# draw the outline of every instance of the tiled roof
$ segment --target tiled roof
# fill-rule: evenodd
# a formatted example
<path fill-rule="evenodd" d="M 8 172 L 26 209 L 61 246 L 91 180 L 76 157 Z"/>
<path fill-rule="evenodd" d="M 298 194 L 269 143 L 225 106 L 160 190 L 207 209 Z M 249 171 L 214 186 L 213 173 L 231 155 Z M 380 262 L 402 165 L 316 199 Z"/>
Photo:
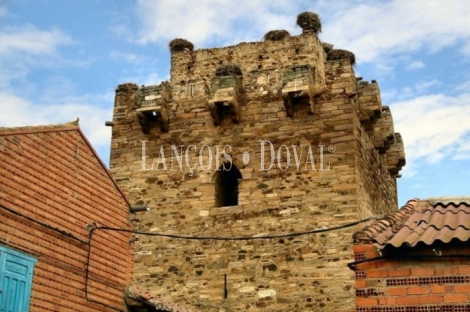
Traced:
<path fill-rule="evenodd" d="M 454 239 L 464 242 L 470 240 L 470 201 L 465 198 L 449 198 L 441 199 L 440 198 L 427 200 L 411 200 L 397 212 L 379 219 L 373 223 L 354 234 L 353 238 L 355 244 L 367 244 L 374 243 L 378 248 L 382 249 L 387 246 L 400 247 L 403 245 L 413 247 L 420 243 L 430 245 L 437 241 L 444 243 L 448 243 Z"/>
<path fill-rule="evenodd" d="M 126 290 L 126 296 L 127 300 L 132 299 L 144 304 L 148 307 L 154 307 L 158 311 L 184 312 L 193 312 L 196 310 L 189 309 L 177 304 L 168 302 L 164 299 L 159 296 L 153 296 L 150 292 L 146 290 L 141 287 L 134 285 L 130 285 Z"/>

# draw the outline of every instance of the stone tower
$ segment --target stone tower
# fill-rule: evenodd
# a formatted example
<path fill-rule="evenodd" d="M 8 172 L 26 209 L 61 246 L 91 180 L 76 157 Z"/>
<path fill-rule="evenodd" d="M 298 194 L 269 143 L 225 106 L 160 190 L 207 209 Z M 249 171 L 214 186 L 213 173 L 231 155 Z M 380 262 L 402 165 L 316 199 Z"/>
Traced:
<path fill-rule="evenodd" d="M 139 234 L 135 239 L 134 285 L 148 290 L 150 296 L 197 311 L 354 311 L 354 275 L 345 265 L 353 260 L 352 233 L 365 224 L 319 233 L 295 235 L 302 232 L 339 227 L 397 209 L 396 178 L 405 161 L 401 136 L 394 131 L 390 110 L 381 104 L 378 83 L 364 81 L 353 73 L 354 55 L 348 51 L 331 49 L 331 45 L 321 43 L 317 36 L 318 28 L 304 26 L 301 35 L 291 36 L 285 31 L 270 31 L 261 42 L 242 43 L 229 47 L 195 50 L 189 41 L 177 38 L 171 42 L 171 80 L 157 85 L 139 87 L 131 82 L 117 86 L 113 120 L 110 169 L 133 204 L 146 204 L 151 210 L 134 215 L 136 230 L 153 235 Z M 187 238 L 166 237 L 159 234 L 168 234 Z"/>

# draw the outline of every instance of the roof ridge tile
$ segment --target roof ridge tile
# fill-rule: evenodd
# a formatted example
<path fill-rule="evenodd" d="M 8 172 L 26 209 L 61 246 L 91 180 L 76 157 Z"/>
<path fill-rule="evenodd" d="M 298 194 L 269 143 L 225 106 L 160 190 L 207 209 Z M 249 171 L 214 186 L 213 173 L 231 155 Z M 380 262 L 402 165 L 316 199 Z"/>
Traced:
<path fill-rule="evenodd" d="M 0 127 L 0 136 L 12 135 L 17 134 L 23 134 L 43 132 L 53 131 L 68 130 L 72 130 L 79 129 L 79 117 L 74 121 L 59 124 L 45 125 L 30 126 L 8 127 Z"/>

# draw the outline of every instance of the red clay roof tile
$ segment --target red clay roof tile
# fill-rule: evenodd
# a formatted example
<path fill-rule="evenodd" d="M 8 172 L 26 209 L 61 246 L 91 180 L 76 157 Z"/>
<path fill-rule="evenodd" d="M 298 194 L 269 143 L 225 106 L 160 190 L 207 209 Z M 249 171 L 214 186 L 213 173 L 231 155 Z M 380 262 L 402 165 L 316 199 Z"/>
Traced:
<path fill-rule="evenodd" d="M 153 307 L 161 311 L 187 312 L 191 312 L 195 310 L 193 310 L 178 304 L 168 302 L 159 296 L 154 296 L 147 290 L 143 288 L 136 285 L 130 285 L 126 290 L 126 297 L 136 300 L 143 303 L 149 307 Z"/>
<path fill-rule="evenodd" d="M 470 202 L 453 202 L 448 200 L 444 202 L 439 201 L 417 200 L 411 200 L 396 213 L 377 220 L 373 223 L 353 235 L 354 244 L 374 243 L 378 248 L 382 249 L 387 246 L 400 247 L 403 245 L 414 247 L 420 243 L 430 245 L 437 241 L 447 243 L 454 239 L 456 239 L 464 242 L 470 239 Z"/>

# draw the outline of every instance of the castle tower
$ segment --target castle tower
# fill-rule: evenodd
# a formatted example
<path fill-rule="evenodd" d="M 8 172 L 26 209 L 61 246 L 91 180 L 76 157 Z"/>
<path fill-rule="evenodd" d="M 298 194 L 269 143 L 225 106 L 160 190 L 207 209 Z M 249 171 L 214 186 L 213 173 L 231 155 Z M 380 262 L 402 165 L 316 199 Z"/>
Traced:
<path fill-rule="evenodd" d="M 144 86 L 128 83 L 117 86 L 113 120 L 110 168 L 120 186 L 130 197 L 132 204 L 146 204 L 151 210 L 134 216 L 136 227 L 139 231 L 156 235 L 137 235 L 135 245 L 134 284 L 147 291 L 152 298 L 200 311 L 354 311 L 354 275 L 345 265 L 353 260 L 352 233 L 365 225 L 347 226 L 352 223 L 397 209 L 396 178 L 405 161 L 401 137 L 394 132 L 390 109 L 382 105 L 377 82 L 365 82 L 354 74 L 354 55 L 348 51 L 331 49 L 331 45 L 321 43 L 317 36 L 319 20 L 315 23 L 303 23 L 303 34 L 292 36 L 285 31 L 270 31 L 262 42 L 241 43 L 230 47 L 195 50 L 189 41 L 177 38 L 171 42 L 171 80 L 154 86 Z M 302 235 L 297 233 L 330 228 L 339 229 Z M 183 238 L 164 237 L 158 234 L 168 234 Z M 316 15 L 308 12 L 307 19 Z"/>

